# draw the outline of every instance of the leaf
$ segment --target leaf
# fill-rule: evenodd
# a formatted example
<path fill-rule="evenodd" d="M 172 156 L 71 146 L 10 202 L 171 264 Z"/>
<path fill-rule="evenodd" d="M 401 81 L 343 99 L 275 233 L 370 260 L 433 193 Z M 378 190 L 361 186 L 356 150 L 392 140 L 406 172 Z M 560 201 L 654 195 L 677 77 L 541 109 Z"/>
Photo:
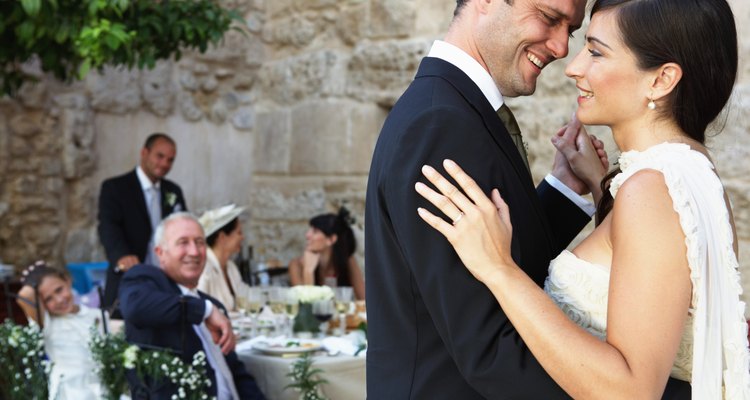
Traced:
<path fill-rule="evenodd" d="M 87 75 L 90 70 L 91 66 L 91 60 L 87 58 L 79 67 L 78 72 L 78 79 L 82 80 Z"/>
<path fill-rule="evenodd" d="M 35 17 L 38 15 L 41 8 L 41 0 L 21 0 L 21 4 L 25 12 L 30 16 Z"/>

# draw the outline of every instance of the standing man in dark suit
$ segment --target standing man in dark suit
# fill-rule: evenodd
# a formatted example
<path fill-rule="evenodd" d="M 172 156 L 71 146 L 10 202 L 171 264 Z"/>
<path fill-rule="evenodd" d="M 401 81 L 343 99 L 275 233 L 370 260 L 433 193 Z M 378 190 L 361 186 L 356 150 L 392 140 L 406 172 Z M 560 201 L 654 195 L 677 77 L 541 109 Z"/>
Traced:
<path fill-rule="evenodd" d="M 521 133 L 503 98 L 531 95 L 535 90 L 537 78 L 547 64 L 568 54 L 568 37 L 581 26 L 586 0 L 458 0 L 454 18 L 444 41 L 437 41 L 421 64 L 413 82 L 395 105 L 384 124 L 372 160 L 366 199 L 366 283 L 368 320 L 367 389 L 369 399 L 553 399 L 568 398 L 533 357 L 490 292 L 465 269 L 447 241 L 417 216 L 417 207 L 431 208 L 414 190 L 422 165 L 440 165 L 447 157 L 459 163 L 487 194 L 491 188 L 498 188 L 509 207 L 513 224 L 512 257 L 541 287 L 550 262 L 588 222 L 595 208 L 579 196 L 587 189 L 572 172 L 564 156 L 557 157 L 552 172 L 535 189 L 525 158 L 525 148 L 510 135 Z"/>
<path fill-rule="evenodd" d="M 170 215 L 158 225 L 154 236 L 156 245 L 155 250 L 161 266 L 138 264 L 123 275 L 119 296 L 125 323 L 126 339 L 132 344 L 154 346 L 176 350 L 185 363 L 192 363 L 194 354 L 202 350 L 206 355 L 208 376 L 211 381 L 207 394 L 222 400 L 244 400 L 263 399 L 263 395 L 234 352 L 235 338 L 224 306 L 217 300 L 195 289 L 205 266 L 206 244 L 203 229 L 195 217 L 183 212 Z M 146 378 L 147 391 L 132 373 L 128 378 L 135 399 L 148 398 L 152 400 L 171 399 L 177 389 L 173 384 L 166 382 L 154 382 Z"/>
<path fill-rule="evenodd" d="M 105 180 L 102 185 L 99 198 L 98 233 L 109 263 L 102 307 L 113 308 L 113 317 L 119 318 L 119 311 L 113 305 L 117 297 L 120 280 L 123 273 L 135 265 L 141 263 L 159 265 L 153 251 L 152 233 L 162 218 L 174 212 L 187 210 L 186 205 L 181 188 L 175 183 L 164 178 L 172 168 L 176 155 L 176 145 L 173 139 L 164 133 L 153 133 L 147 139 L 140 153 L 140 163 L 135 169 L 125 174 Z"/>

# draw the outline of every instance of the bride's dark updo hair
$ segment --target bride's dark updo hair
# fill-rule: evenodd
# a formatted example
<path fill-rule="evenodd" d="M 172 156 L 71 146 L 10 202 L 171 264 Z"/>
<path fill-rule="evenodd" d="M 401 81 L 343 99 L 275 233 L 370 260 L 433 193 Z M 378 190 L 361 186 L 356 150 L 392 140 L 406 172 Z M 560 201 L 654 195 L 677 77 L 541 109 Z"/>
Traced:
<path fill-rule="evenodd" d="M 652 70 L 670 62 L 678 64 L 682 69 L 682 77 L 672 92 L 666 97 L 665 106 L 661 106 L 654 111 L 665 118 L 674 119 L 680 128 L 693 139 L 701 143 L 705 143 L 705 133 L 708 126 L 720 113 L 730 99 L 738 68 L 738 54 L 737 33 L 733 13 L 726 0 L 597 0 L 592 5 L 590 17 L 601 11 L 613 11 L 623 42 L 633 54 L 642 70 Z M 613 200 L 608 189 L 611 178 L 618 173 L 619 169 L 607 175 L 602 182 L 603 195 L 597 210 L 597 224 L 601 222 L 612 207 Z"/>
<path fill-rule="evenodd" d="M 342 206 L 339 210 L 337 214 L 329 213 L 316 216 L 310 219 L 309 225 L 321 231 L 325 236 L 330 237 L 336 235 L 338 240 L 333 244 L 332 254 L 332 261 L 337 275 L 338 285 L 343 286 L 351 286 L 348 267 L 349 259 L 354 253 L 356 249 L 356 241 L 351 225 L 355 222 L 348 209 Z"/>

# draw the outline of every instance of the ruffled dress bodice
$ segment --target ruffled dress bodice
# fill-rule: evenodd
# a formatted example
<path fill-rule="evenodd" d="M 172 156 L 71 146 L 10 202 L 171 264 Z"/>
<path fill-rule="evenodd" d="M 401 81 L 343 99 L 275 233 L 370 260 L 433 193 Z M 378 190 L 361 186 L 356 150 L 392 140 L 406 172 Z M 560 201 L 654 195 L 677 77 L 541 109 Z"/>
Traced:
<path fill-rule="evenodd" d="M 97 400 L 103 398 L 102 386 L 97 373 L 97 365 L 94 361 L 88 346 L 91 339 L 91 330 L 93 326 L 101 325 L 101 314 L 99 310 L 80 305 L 79 313 L 50 317 L 45 315 L 45 326 L 43 330 L 45 350 L 53 364 L 50 374 L 49 391 L 49 399 L 60 400 Z"/>
<path fill-rule="evenodd" d="M 683 231 L 686 235 L 687 255 L 692 285 L 692 295 L 688 318 L 671 375 L 675 378 L 692 382 L 692 399 L 750 399 L 750 355 L 748 351 L 747 326 L 744 316 L 745 304 L 740 300 L 741 288 L 736 254 L 733 249 L 733 233 L 721 183 L 710 161 L 702 154 L 684 144 L 664 143 L 641 152 L 631 151 L 622 153 L 619 162 L 622 172 L 613 178 L 610 191 L 615 199 L 618 190 L 627 179 L 640 170 L 651 169 L 662 173 Z M 606 336 L 607 303 L 610 267 L 590 263 L 577 257 L 572 252 L 564 251 L 551 263 L 544 289 L 572 320 L 594 335 L 604 340 Z"/>

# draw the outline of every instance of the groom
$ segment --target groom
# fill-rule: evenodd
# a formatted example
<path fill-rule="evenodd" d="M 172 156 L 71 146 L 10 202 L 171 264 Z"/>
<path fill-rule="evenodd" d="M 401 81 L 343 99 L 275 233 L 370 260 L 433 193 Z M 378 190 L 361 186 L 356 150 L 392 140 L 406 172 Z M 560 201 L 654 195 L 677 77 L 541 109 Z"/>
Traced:
<path fill-rule="evenodd" d="M 583 187 L 560 158 L 553 171 L 535 190 L 525 159 L 525 149 L 510 137 L 518 131 L 515 121 L 505 110 L 502 123 L 497 111 L 506 109 L 504 97 L 526 96 L 534 93 L 538 76 L 547 64 L 568 54 L 568 36 L 581 26 L 586 0 L 459 0 L 445 41 L 436 41 L 427 57 L 422 61 L 414 81 L 396 104 L 383 126 L 372 160 L 366 199 L 366 276 L 368 312 L 367 390 L 369 399 L 552 399 L 569 398 L 533 357 L 490 292 L 466 270 L 446 240 L 417 217 L 416 208 L 429 206 L 414 190 L 422 165 L 439 166 L 446 157 L 458 162 L 487 194 L 491 188 L 499 188 L 510 209 L 513 226 L 512 257 L 539 286 L 544 282 L 550 260 L 560 253 L 589 221 L 592 212 L 577 192 Z M 689 398 L 689 384 L 671 380 L 665 398 Z"/>

